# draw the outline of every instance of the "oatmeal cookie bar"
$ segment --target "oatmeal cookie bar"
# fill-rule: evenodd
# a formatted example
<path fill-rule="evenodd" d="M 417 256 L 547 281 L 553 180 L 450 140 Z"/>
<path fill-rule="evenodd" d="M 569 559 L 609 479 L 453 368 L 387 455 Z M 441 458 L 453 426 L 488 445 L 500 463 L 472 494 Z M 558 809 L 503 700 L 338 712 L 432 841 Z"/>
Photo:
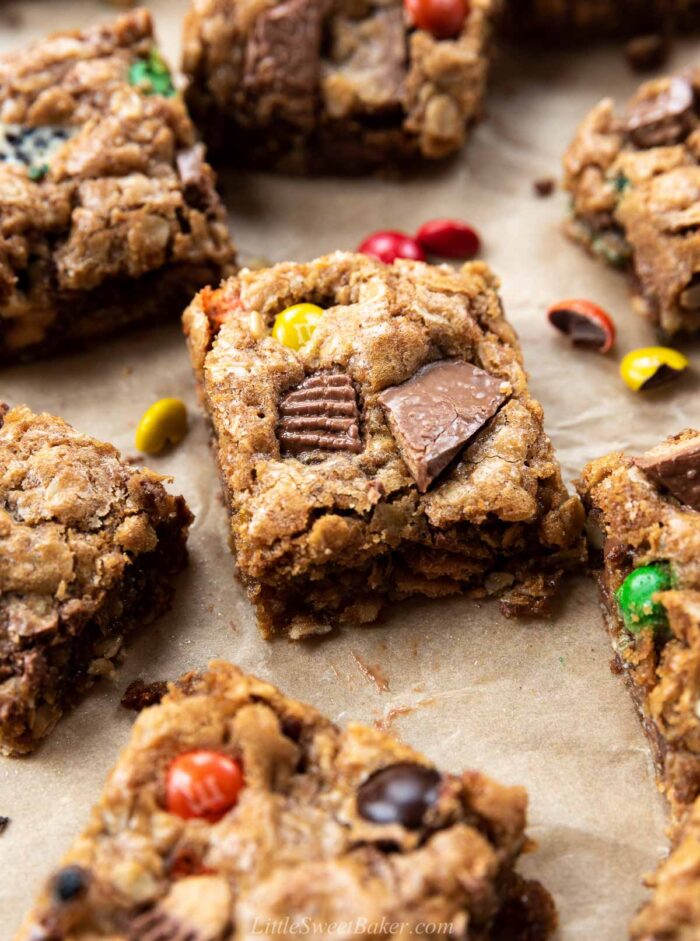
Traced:
<path fill-rule="evenodd" d="M 687 430 L 637 458 L 615 453 L 592 462 L 584 469 L 579 488 L 589 513 L 589 529 L 594 540 L 602 549 L 603 564 L 599 577 L 607 624 L 615 652 L 615 666 L 627 681 L 657 761 L 661 787 L 668 799 L 676 820 L 700 794 L 700 577 L 700 432 Z"/>
<path fill-rule="evenodd" d="M 612 100 L 602 100 L 582 123 L 564 158 L 565 186 L 572 196 L 572 214 L 567 227 L 569 235 L 610 264 L 629 273 L 635 310 L 646 316 L 666 334 L 700 330 L 700 130 L 696 101 L 700 85 L 700 70 L 645 82 L 621 114 L 616 114 Z"/>
<path fill-rule="evenodd" d="M 669 857 L 663 861 L 649 881 L 654 893 L 649 902 L 641 909 L 632 922 L 630 934 L 631 941 L 697 941 L 700 937 L 700 798 L 692 807 L 677 837 Z"/>
<path fill-rule="evenodd" d="M 71 347 L 136 322 L 150 322 L 179 315 L 198 288 L 233 270 L 234 252 L 212 172 L 183 103 L 154 42 L 150 14 L 140 9 L 111 23 L 79 32 L 61 33 L 0 58 L 0 363 Z"/>
<path fill-rule="evenodd" d="M 157 474 L 125 464 L 116 449 L 79 433 L 62 420 L 47 414 L 33 414 L 28 408 L 0 406 L 0 753 L 17 755 L 31 751 L 52 729 L 65 710 L 100 676 L 112 673 L 128 631 L 155 618 L 170 606 L 173 576 L 183 567 L 186 557 L 185 540 L 191 516 L 182 497 L 169 496 Z"/>
<path fill-rule="evenodd" d="M 579 499 L 566 493 L 551 443 L 544 432 L 542 407 L 529 394 L 517 337 L 503 316 L 495 277 L 483 263 L 467 264 L 460 270 L 401 260 L 390 266 L 365 256 L 339 252 L 305 264 L 282 264 L 229 279 L 218 290 L 204 289 L 183 315 L 198 387 L 213 428 L 215 451 L 231 516 L 231 535 L 238 566 L 265 634 L 280 630 L 295 638 L 327 631 L 333 624 L 373 622 L 385 601 L 417 594 L 434 597 L 470 589 L 482 596 L 502 594 L 505 613 L 537 613 L 544 609 L 562 571 L 582 559 L 582 509 Z"/>
<path fill-rule="evenodd" d="M 472 0 L 458 33 L 445 39 L 412 26 L 401 0 L 285 0 L 281 4 L 266 0 L 253 4 L 239 0 L 193 0 L 185 23 L 183 68 L 189 77 L 187 102 L 215 157 L 274 167 L 292 172 L 329 170 L 355 174 L 415 157 L 441 159 L 462 147 L 468 126 L 480 115 L 488 64 L 488 43 L 493 15 L 499 0 Z"/>
<path fill-rule="evenodd" d="M 524 833 L 527 798 L 523 788 L 505 788 L 474 770 L 457 775 L 438 772 L 424 756 L 383 733 L 355 723 L 341 730 L 311 707 L 285 697 L 272 686 L 221 662 L 214 662 L 207 673 L 183 676 L 161 703 L 142 712 L 86 828 L 51 879 L 15 941 L 76 941 L 80 939 L 230 941 L 264 935 L 284 940 L 305 933 L 324 939 L 387 935 L 391 924 L 402 924 L 401 936 L 413 933 L 419 925 L 444 926 L 442 934 L 480 941 L 493 937 L 546 937 L 556 920 L 551 899 L 538 883 L 522 883 L 513 870 L 519 854 L 528 845 Z M 500 934 L 518 914 L 537 934 Z"/>
<path fill-rule="evenodd" d="M 556 37 L 568 41 L 575 41 L 595 35 L 630 34 L 641 31 L 700 23 L 700 2 L 696 0 L 509 0 L 507 22 L 509 31 L 516 36 L 524 31 L 536 36 Z"/>

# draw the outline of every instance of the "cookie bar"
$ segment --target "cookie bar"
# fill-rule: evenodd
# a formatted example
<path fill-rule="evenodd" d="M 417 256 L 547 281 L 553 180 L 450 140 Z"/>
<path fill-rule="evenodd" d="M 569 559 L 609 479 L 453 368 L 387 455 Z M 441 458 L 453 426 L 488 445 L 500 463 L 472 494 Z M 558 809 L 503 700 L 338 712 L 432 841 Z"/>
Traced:
<path fill-rule="evenodd" d="M 509 31 L 516 35 L 526 32 L 538 37 L 556 37 L 570 42 L 593 36 L 612 35 L 630 35 L 636 32 L 665 28 L 700 22 L 700 3 L 696 0 L 509 0 L 507 20 Z"/>
<path fill-rule="evenodd" d="M 0 752 L 14 755 L 30 752 L 53 728 L 64 711 L 99 677 L 110 674 L 121 653 L 125 635 L 135 626 L 145 624 L 167 609 L 172 595 L 172 578 L 185 564 L 187 529 L 192 518 L 182 498 L 170 496 L 163 487 L 162 477 L 147 470 L 129 467 L 114 448 L 81 434 L 60 419 L 47 414 L 33 414 L 28 408 L 0 406 Z"/>
<path fill-rule="evenodd" d="M 662 788 L 677 819 L 700 794 L 700 554 L 700 432 L 688 430 L 670 439 L 636 459 L 617 452 L 592 462 L 584 469 L 579 489 L 589 512 L 589 526 L 594 541 L 602 548 L 603 560 L 600 583 L 608 628 L 615 652 L 615 668 L 625 676 L 653 750 Z"/>
<path fill-rule="evenodd" d="M 234 252 L 212 173 L 182 101 L 154 42 L 150 14 L 139 9 L 111 23 L 80 32 L 58 33 L 23 50 L 0 57 L 0 363 L 74 347 L 137 322 L 151 322 L 179 315 L 197 289 L 233 270 Z"/>
<path fill-rule="evenodd" d="M 142 712 L 86 828 L 51 879 L 15 941 L 96 939 L 230 941 L 262 934 L 283 940 L 305 932 L 324 939 L 373 935 L 412 934 L 423 924 L 448 935 L 483 941 L 492 937 L 547 937 L 556 920 L 551 899 L 538 883 L 523 883 L 513 869 L 523 847 L 527 796 L 522 788 L 505 788 L 474 770 L 458 775 L 440 773 L 422 754 L 376 730 L 353 723 L 342 731 L 311 707 L 287 698 L 267 683 L 245 675 L 229 664 L 215 661 L 206 673 L 183 676 L 161 703 Z M 518 917 L 533 933 L 505 933 Z"/>
<path fill-rule="evenodd" d="M 683 74 L 657 79 L 644 83 L 622 114 L 616 114 L 612 100 L 602 100 L 582 123 L 564 158 L 565 186 L 572 196 L 572 215 L 567 227 L 569 235 L 606 262 L 629 273 L 634 307 L 667 334 L 700 329 L 700 159 L 700 134 L 696 98 L 700 85 L 700 69 Z"/>
<path fill-rule="evenodd" d="M 329 630 L 334 624 L 373 622 L 386 600 L 421 594 L 432 598 L 469 589 L 480 596 L 501 594 L 505 614 L 543 612 L 563 570 L 581 561 L 583 512 L 579 499 L 566 493 L 552 446 L 543 429 L 543 409 L 529 394 L 517 338 L 504 318 L 493 273 L 482 263 L 470 263 L 460 270 L 401 260 L 390 266 L 365 256 L 339 252 L 305 264 L 282 264 L 227 280 L 218 290 L 204 289 L 183 315 L 198 387 L 213 429 L 215 451 L 231 516 L 231 538 L 238 565 L 264 633 L 285 632 L 294 639 Z"/>
<path fill-rule="evenodd" d="M 691 810 L 681 830 L 670 855 L 660 866 L 649 882 L 653 889 L 653 896 L 634 918 L 630 933 L 631 941 L 696 941 L 700 936 L 700 800 L 697 800 Z"/>
<path fill-rule="evenodd" d="M 461 148 L 469 125 L 479 117 L 487 74 L 490 26 L 498 0 L 471 0 L 454 32 L 449 31 L 446 38 L 413 26 L 401 0 L 333 0 L 289 0 L 251 4 L 238 0 L 193 0 L 185 25 L 183 69 L 189 77 L 187 103 L 214 156 L 293 172 L 324 171 L 358 173 L 414 158 L 441 159 Z"/>

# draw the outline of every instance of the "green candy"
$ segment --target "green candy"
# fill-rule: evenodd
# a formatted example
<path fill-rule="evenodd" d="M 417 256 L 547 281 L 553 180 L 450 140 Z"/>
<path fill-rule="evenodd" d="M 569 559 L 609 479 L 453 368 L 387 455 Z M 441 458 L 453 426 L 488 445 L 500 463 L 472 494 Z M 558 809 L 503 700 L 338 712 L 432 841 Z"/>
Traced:
<path fill-rule="evenodd" d="M 673 585 L 673 576 L 668 563 L 654 563 L 634 569 L 625 579 L 617 591 L 616 598 L 627 631 L 635 635 L 643 630 L 662 631 L 668 627 L 667 614 L 662 604 L 653 601 L 653 594 L 671 589 Z"/>
<path fill-rule="evenodd" d="M 146 59 L 140 59 L 132 63 L 129 68 L 128 77 L 129 83 L 138 88 L 146 94 L 155 94 L 168 97 L 175 95 L 175 88 L 173 84 L 170 71 L 166 63 L 157 49 L 153 48 Z"/>

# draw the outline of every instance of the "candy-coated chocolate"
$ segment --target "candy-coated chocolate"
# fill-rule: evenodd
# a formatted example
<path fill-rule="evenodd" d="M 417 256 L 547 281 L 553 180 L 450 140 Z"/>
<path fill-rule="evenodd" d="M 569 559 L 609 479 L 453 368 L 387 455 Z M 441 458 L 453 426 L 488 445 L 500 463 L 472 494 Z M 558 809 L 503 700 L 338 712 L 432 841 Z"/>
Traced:
<path fill-rule="evenodd" d="M 408 829 L 416 829 L 421 826 L 426 812 L 437 800 L 440 780 L 439 772 L 422 765 L 406 762 L 402 762 L 387 767 L 375 773 L 363 783 L 358 792 L 357 801 L 358 812 L 365 819 L 378 825 L 398 823 Z"/>
<path fill-rule="evenodd" d="M 149 454 L 157 454 L 168 444 L 175 445 L 183 439 L 187 430 L 187 414 L 186 407 L 182 401 L 176 398 L 165 398 L 159 400 L 149 407 L 143 415 L 138 425 L 135 437 L 135 446 L 139 451 Z"/>
<path fill-rule="evenodd" d="M 284 345 L 298 351 L 312 336 L 324 311 L 321 307 L 310 303 L 299 303 L 284 309 L 275 319 L 272 330 L 272 336 Z"/>
<path fill-rule="evenodd" d="M 474 257 L 480 249 L 480 238 L 474 229 L 466 223 L 453 219 L 436 219 L 426 222 L 421 226 L 416 234 L 416 240 L 426 253 L 442 257 L 466 260 Z"/>
<path fill-rule="evenodd" d="M 676 350 L 667 347 L 657 346 L 635 349 L 626 354 L 620 365 L 620 375 L 631 390 L 636 391 L 643 391 L 660 386 L 677 377 L 689 366 L 689 361 L 685 356 Z"/>
<path fill-rule="evenodd" d="M 197 817 L 215 822 L 236 805 L 244 782 L 241 768 L 238 762 L 222 753 L 205 750 L 196 750 L 179 755 L 169 766 L 166 784 L 166 807 L 169 812 L 186 819 Z"/>
<path fill-rule="evenodd" d="M 58 902 L 65 903 L 71 902 L 81 897 L 86 891 L 88 887 L 89 875 L 83 867 L 74 864 L 63 867 L 55 876 L 53 882 L 53 893 Z"/>
<path fill-rule="evenodd" d="M 429 32 L 437 39 L 451 39 L 456 37 L 460 32 L 469 13 L 469 3 L 465 0 L 404 0 L 404 5 L 411 23 L 417 28 Z"/>
<path fill-rule="evenodd" d="M 662 604 L 653 600 L 656 593 L 668 590 L 673 587 L 673 579 L 670 566 L 662 562 L 643 566 L 635 569 L 627 576 L 618 589 L 616 595 L 618 606 L 626 628 L 631 633 L 635 634 L 647 629 L 655 631 L 666 629 L 668 622 L 666 612 Z"/>
<path fill-rule="evenodd" d="M 357 248 L 357 252 L 376 258 L 384 263 L 391 264 L 397 259 L 402 258 L 412 260 L 424 261 L 426 256 L 422 248 L 414 238 L 402 232 L 391 230 L 377 231 L 365 239 Z"/>
<path fill-rule="evenodd" d="M 593 349 L 601 353 L 607 353 L 613 346 L 616 334 L 614 323 L 606 312 L 602 308 L 590 301 L 583 299 L 566 299 L 551 305 L 547 312 L 549 322 L 560 332 L 570 337 L 572 345 Z"/>
<path fill-rule="evenodd" d="M 168 66 L 157 49 L 153 48 L 146 59 L 139 59 L 132 63 L 128 72 L 128 80 L 130 84 L 136 87 L 145 94 L 154 94 L 169 97 L 175 94 L 175 90 L 172 80 L 170 71 Z"/>

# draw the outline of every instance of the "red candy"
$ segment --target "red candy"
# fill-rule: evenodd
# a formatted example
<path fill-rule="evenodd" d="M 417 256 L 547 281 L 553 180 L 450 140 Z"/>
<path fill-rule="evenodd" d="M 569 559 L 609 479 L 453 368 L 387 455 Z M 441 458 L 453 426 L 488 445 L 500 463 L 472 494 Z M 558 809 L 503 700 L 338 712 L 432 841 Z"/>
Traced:
<path fill-rule="evenodd" d="M 455 219 L 437 219 L 426 222 L 421 226 L 416 235 L 416 240 L 427 253 L 447 258 L 464 259 L 470 259 L 478 253 L 480 246 L 480 240 L 475 230 L 465 223 Z"/>
<path fill-rule="evenodd" d="M 364 240 L 357 248 L 358 252 L 378 259 L 383 262 L 389 264 L 400 258 L 423 261 L 425 260 L 425 253 L 416 240 L 402 232 L 386 230 L 374 233 Z"/>
<path fill-rule="evenodd" d="M 404 6 L 411 22 L 417 28 L 429 32 L 437 39 L 453 39 L 459 34 L 470 11 L 468 0 L 404 0 Z"/>
<path fill-rule="evenodd" d="M 601 307 L 585 299 L 566 299 L 551 305 L 547 312 L 548 321 L 558 330 L 569 337 L 574 346 L 593 349 L 601 353 L 607 353 L 615 343 L 616 331 L 614 324 L 609 316 Z"/>
<path fill-rule="evenodd" d="M 243 785 L 243 777 L 240 765 L 234 760 L 218 752 L 199 750 L 181 754 L 169 766 L 166 785 L 166 806 L 168 811 L 185 819 L 197 817 L 215 822 L 236 804 Z"/>

